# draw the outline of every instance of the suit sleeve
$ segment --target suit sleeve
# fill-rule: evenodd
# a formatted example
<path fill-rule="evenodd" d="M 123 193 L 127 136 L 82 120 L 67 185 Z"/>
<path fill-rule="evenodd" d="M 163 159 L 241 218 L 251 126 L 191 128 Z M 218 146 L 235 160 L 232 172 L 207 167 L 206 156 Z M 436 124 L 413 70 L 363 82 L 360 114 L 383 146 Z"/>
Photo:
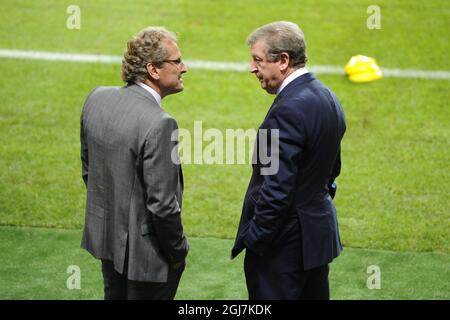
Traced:
<path fill-rule="evenodd" d="M 185 236 L 183 230 L 181 218 L 181 210 L 179 202 L 177 198 L 178 174 L 178 165 L 172 159 L 172 152 L 177 155 L 177 145 L 178 141 L 172 141 L 171 137 L 173 132 L 178 129 L 176 121 L 173 118 L 167 117 L 161 120 L 154 129 L 150 131 L 144 144 L 143 161 L 143 175 L 147 198 L 147 209 L 151 212 L 153 225 L 158 239 L 163 251 L 171 264 L 184 261 L 188 248 L 188 244 Z"/>
<path fill-rule="evenodd" d="M 88 148 L 86 138 L 84 125 L 83 121 L 84 115 L 84 107 L 80 119 L 80 135 L 81 151 L 82 173 L 82 177 L 86 187 L 87 187 L 88 179 Z"/>
<path fill-rule="evenodd" d="M 304 128 L 298 116 L 288 107 L 280 104 L 268 120 L 268 126 L 271 130 L 278 129 L 279 134 L 278 145 L 278 159 L 279 165 L 278 169 L 275 173 L 264 176 L 264 181 L 256 200 L 254 217 L 249 223 L 244 239 L 244 243 L 247 248 L 259 254 L 264 254 L 264 252 L 271 243 L 283 220 L 289 212 L 289 208 L 291 203 L 298 173 L 298 164 L 304 148 L 305 140 L 305 135 Z M 270 144 L 273 145 L 273 138 Z"/>
<path fill-rule="evenodd" d="M 329 193 L 332 199 L 334 199 L 337 190 L 337 186 L 335 182 L 335 179 L 339 176 L 341 169 L 341 150 L 339 146 L 339 148 L 336 157 L 336 158 L 330 177 L 328 185 L 329 191 Z"/>
<path fill-rule="evenodd" d="M 85 123 L 87 116 L 87 110 L 92 98 L 97 91 L 101 87 L 96 87 L 89 93 L 83 106 L 80 118 L 80 138 L 81 150 L 80 155 L 81 153 L 82 171 L 82 177 L 84 182 L 87 188 L 88 180 L 88 170 L 89 166 L 88 155 L 88 146 L 86 132 L 86 123 Z"/>

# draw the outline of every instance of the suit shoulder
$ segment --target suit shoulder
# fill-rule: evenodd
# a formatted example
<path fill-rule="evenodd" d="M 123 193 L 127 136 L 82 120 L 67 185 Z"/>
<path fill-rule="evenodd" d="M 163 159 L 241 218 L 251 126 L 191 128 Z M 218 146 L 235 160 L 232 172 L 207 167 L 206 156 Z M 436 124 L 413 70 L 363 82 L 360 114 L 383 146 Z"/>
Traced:
<path fill-rule="evenodd" d="M 89 93 L 88 98 L 94 98 L 105 95 L 117 93 L 119 88 L 120 87 L 104 86 L 100 86 L 96 87 Z"/>
<path fill-rule="evenodd" d="M 97 101 L 105 98 L 105 97 L 113 95 L 118 89 L 118 87 L 114 87 L 98 86 L 93 89 L 88 95 L 85 101 L 85 106 L 95 101 Z"/>
<path fill-rule="evenodd" d="M 155 112 L 152 116 L 151 120 L 155 128 L 168 128 L 177 129 L 178 125 L 176 119 L 162 109 L 160 108 L 159 112 Z"/>
<path fill-rule="evenodd" d="M 335 97 L 334 93 L 317 79 L 316 79 L 303 86 L 299 86 L 293 90 L 291 92 L 285 99 L 287 104 L 297 108 L 304 109 L 306 108 L 311 109 L 311 107 L 317 104 L 321 104 L 325 98 L 327 100 L 328 97 Z"/>
<path fill-rule="evenodd" d="M 141 120 L 141 126 L 144 130 L 145 134 L 144 133 L 145 140 L 151 140 L 155 137 L 159 137 L 162 135 L 168 135 L 172 136 L 174 134 L 178 135 L 178 125 L 176 120 L 171 116 L 167 113 L 162 110 L 157 115 L 157 117 L 148 118 L 146 117 Z"/>
<path fill-rule="evenodd" d="M 176 120 L 168 113 L 165 110 L 155 103 L 154 104 L 150 103 L 148 99 L 140 99 L 138 98 L 134 104 L 134 108 L 139 109 L 141 116 L 142 121 L 147 122 L 176 122 Z"/>
<path fill-rule="evenodd" d="M 277 103 L 277 107 L 273 111 L 273 115 L 277 117 L 281 117 L 290 119 L 290 121 L 294 121 L 297 119 L 301 118 L 303 111 L 302 109 L 306 106 L 308 102 L 308 98 L 304 94 L 300 94 L 298 91 L 284 97 Z"/>

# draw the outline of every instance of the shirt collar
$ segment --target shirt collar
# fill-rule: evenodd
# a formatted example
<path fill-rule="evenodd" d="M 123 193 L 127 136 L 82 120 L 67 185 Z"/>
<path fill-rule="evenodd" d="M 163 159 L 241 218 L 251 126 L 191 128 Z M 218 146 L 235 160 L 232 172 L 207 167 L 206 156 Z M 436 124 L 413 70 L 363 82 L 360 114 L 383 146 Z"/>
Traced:
<path fill-rule="evenodd" d="M 297 78 L 304 74 L 308 73 L 309 71 L 304 67 L 303 67 L 296 70 L 292 73 L 286 78 L 284 80 L 281 85 L 277 91 L 277 95 L 290 83 Z"/>
<path fill-rule="evenodd" d="M 150 93 L 155 99 L 159 106 L 160 108 L 161 106 L 161 102 L 162 98 L 161 97 L 154 89 L 147 85 L 141 82 L 136 82 L 137 86 L 138 85 Z"/>

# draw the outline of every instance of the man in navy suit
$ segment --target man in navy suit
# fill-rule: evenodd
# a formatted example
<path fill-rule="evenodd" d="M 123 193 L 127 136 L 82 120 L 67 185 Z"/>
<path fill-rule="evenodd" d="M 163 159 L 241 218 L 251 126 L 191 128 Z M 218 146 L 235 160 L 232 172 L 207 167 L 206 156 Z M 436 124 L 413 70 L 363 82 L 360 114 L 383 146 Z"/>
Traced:
<path fill-rule="evenodd" d="M 275 22 L 256 29 L 246 40 L 250 46 L 252 59 L 250 71 L 255 74 L 264 90 L 277 95 L 258 132 L 266 132 L 269 138 L 263 139 L 258 135 L 254 153 L 259 155 L 253 166 L 253 172 L 245 198 L 239 227 L 232 253 L 232 259 L 246 248 L 244 267 L 249 299 L 329 299 L 328 264 L 342 252 L 335 207 L 332 200 L 336 190 L 334 181 L 340 172 L 340 146 L 346 127 L 344 114 L 336 95 L 306 70 L 306 47 L 303 33 L 296 24 L 289 22 Z M 262 149 L 269 151 L 272 165 L 261 159 Z M 267 170 L 270 165 L 278 170 Z"/>

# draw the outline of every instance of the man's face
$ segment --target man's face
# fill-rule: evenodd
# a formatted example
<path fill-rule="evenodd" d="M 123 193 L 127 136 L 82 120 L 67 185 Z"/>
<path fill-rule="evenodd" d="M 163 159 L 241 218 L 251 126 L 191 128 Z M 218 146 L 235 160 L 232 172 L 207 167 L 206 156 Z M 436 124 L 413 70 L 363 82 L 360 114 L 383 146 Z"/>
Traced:
<path fill-rule="evenodd" d="M 283 75 L 280 68 L 280 61 L 270 61 L 266 55 L 265 45 L 264 41 L 261 40 L 254 43 L 251 47 L 251 52 L 252 60 L 250 64 L 250 72 L 255 74 L 259 80 L 261 84 L 262 89 L 266 90 L 270 94 L 275 94 L 280 86 L 283 80 Z"/>
<path fill-rule="evenodd" d="M 163 43 L 167 49 L 168 55 L 166 59 L 158 69 L 160 78 L 158 83 L 161 93 L 162 97 L 175 93 L 182 91 L 184 89 L 183 82 L 181 78 L 182 74 L 187 72 L 187 68 L 185 64 L 181 61 L 181 54 L 179 49 L 176 43 L 172 41 L 168 40 L 163 40 Z"/>

